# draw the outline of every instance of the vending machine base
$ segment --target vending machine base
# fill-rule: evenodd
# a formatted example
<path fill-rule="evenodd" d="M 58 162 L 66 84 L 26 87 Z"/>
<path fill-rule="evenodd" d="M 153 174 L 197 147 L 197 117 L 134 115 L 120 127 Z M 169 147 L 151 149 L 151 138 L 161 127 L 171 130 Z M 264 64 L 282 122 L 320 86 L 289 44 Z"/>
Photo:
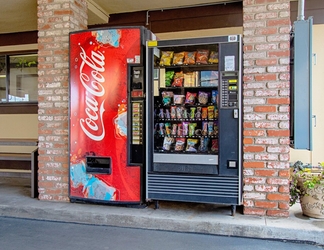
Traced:
<path fill-rule="evenodd" d="M 155 204 L 155 209 L 159 208 L 159 201 L 175 201 L 186 202 L 205 203 L 225 205 L 229 205 L 231 208 L 231 214 L 235 216 L 236 206 L 240 205 L 239 198 L 239 190 L 240 182 L 238 176 L 217 176 L 185 175 L 159 174 L 151 173 L 149 176 L 147 186 L 148 192 L 148 196 Z"/>

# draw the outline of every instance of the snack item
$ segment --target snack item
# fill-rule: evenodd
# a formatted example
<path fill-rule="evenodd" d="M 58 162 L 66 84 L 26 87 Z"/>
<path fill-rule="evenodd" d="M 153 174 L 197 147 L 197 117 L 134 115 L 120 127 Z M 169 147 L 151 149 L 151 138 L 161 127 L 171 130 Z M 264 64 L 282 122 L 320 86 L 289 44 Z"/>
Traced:
<path fill-rule="evenodd" d="M 187 122 L 183 122 L 182 124 L 183 132 L 183 136 L 187 136 L 188 135 L 188 131 L 189 123 Z"/>
<path fill-rule="evenodd" d="M 164 112 L 163 108 L 161 108 L 158 116 L 159 116 L 159 118 L 163 119 L 164 117 Z"/>
<path fill-rule="evenodd" d="M 158 133 L 159 124 L 157 122 L 154 127 L 154 136 L 157 132 Z"/>
<path fill-rule="evenodd" d="M 162 99 L 163 105 L 170 105 L 174 94 L 172 93 L 174 92 L 167 91 L 163 91 L 162 94 Z"/>
<path fill-rule="evenodd" d="M 195 128 L 197 127 L 197 123 L 190 123 L 189 126 L 189 135 L 190 137 L 195 135 Z"/>
<path fill-rule="evenodd" d="M 172 127 L 171 135 L 175 136 L 177 133 L 177 127 L 178 125 L 177 124 L 173 124 Z"/>
<path fill-rule="evenodd" d="M 202 129 L 201 133 L 204 137 L 205 136 L 208 134 L 208 123 L 209 122 L 205 121 L 203 122 L 202 123 Z"/>
<path fill-rule="evenodd" d="M 218 110 L 215 106 L 214 111 L 214 119 L 218 119 Z"/>
<path fill-rule="evenodd" d="M 179 125 L 178 123 L 178 127 L 177 134 L 178 136 L 182 136 L 183 134 L 183 128 L 181 122 Z"/>
<path fill-rule="evenodd" d="M 207 119 L 208 115 L 208 111 L 207 107 L 203 107 L 202 110 L 202 119 Z"/>
<path fill-rule="evenodd" d="M 209 93 L 201 91 L 199 91 L 198 94 L 198 102 L 201 104 L 206 104 L 208 103 L 208 99 Z"/>
<path fill-rule="evenodd" d="M 170 66 L 171 64 L 171 62 L 173 58 L 174 52 L 172 51 L 162 51 L 161 54 L 160 66 Z"/>
<path fill-rule="evenodd" d="M 165 132 L 167 136 L 170 136 L 171 134 L 171 124 L 169 123 L 165 123 Z"/>
<path fill-rule="evenodd" d="M 177 119 L 181 119 L 182 117 L 182 111 L 181 107 L 176 107 L 176 115 Z"/>
<path fill-rule="evenodd" d="M 175 147 L 175 151 L 182 151 L 184 150 L 185 142 L 186 141 L 185 138 L 177 138 L 176 141 Z"/>
<path fill-rule="evenodd" d="M 209 57 L 208 62 L 214 64 L 214 63 L 218 63 L 218 53 L 215 51 L 211 51 Z"/>
<path fill-rule="evenodd" d="M 216 121 L 214 121 L 214 135 L 218 135 L 218 122 Z"/>
<path fill-rule="evenodd" d="M 165 76 L 165 85 L 166 87 L 170 87 L 173 80 L 173 79 L 175 72 L 173 71 L 166 71 Z"/>
<path fill-rule="evenodd" d="M 202 50 L 198 50 L 196 56 L 196 63 L 199 64 L 208 64 L 209 50 L 208 50 L 200 49 Z"/>
<path fill-rule="evenodd" d="M 200 84 L 202 87 L 217 86 L 218 86 L 218 82 L 219 76 L 218 71 L 213 70 L 211 71 L 200 71 Z"/>
<path fill-rule="evenodd" d="M 170 151 L 172 143 L 174 142 L 174 138 L 170 137 L 165 137 L 164 140 L 163 145 L 163 149 L 167 151 Z"/>
<path fill-rule="evenodd" d="M 185 95 L 174 95 L 174 104 L 183 104 L 185 99 Z"/>
<path fill-rule="evenodd" d="M 196 80 L 197 72 L 187 72 L 189 73 L 184 73 L 184 87 L 192 87 L 196 86 Z"/>
<path fill-rule="evenodd" d="M 211 101 L 213 104 L 217 104 L 218 92 L 217 90 L 212 90 L 212 94 Z"/>
<path fill-rule="evenodd" d="M 196 120 L 197 119 L 201 119 L 202 111 L 202 107 L 197 107 L 197 111 L 195 115 Z"/>
<path fill-rule="evenodd" d="M 182 71 L 180 72 L 175 73 L 172 84 L 172 87 L 182 87 L 183 85 L 184 75 Z"/>
<path fill-rule="evenodd" d="M 184 52 L 180 52 L 178 53 L 174 53 L 173 62 L 174 65 L 181 65 L 183 64 L 184 56 L 185 53 Z"/>
<path fill-rule="evenodd" d="M 209 120 L 213 120 L 214 118 L 214 111 L 215 107 L 213 106 L 208 106 L 208 118 Z"/>
<path fill-rule="evenodd" d="M 184 52 L 184 64 L 191 65 L 196 63 L 195 58 L 196 58 L 196 54 L 197 52 L 195 51 L 193 52 Z"/>
<path fill-rule="evenodd" d="M 187 139 L 187 142 L 186 151 L 193 152 L 197 152 L 197 147 L 198 139 Z"/>
<path fill-rule="evenodd" d="M 169 109 L 166 109 L 165 112 L 165 117 L 166 119 L 170 119 L 171 117 L 170 118 L 170 113 Z"/>
<path fill-rule="evenodd" d="M 184 107 L 182 107 L 182 115 L 184 119 L 188 119 L 188 113 L 186 108 Z"/>
<path fill-rule="evenodd" d="M 195 104 L 195 100 L 197 95 L 197 93 L 195 93 L 187 92 L 186 94 L 186 98 L 185 103 L 187 104 L 191 104 L 191 105 Z"/>
<path fill-rule="evenodd" d="M 175 119 L 176 117 L 176 106 L 171 106 L 171 119 Z"/>
<path fill-rule="evenodd" d="M 218 151 L 218 139 L 212 139 L 212 143 L 211 150 L 213 152 Z"/>
<path fill-rule="evenodd" d="M 203 152 L 207 152 L 208 150 L 208 146 L 210 139 L 207 137 L 202 137 L 200 141 L 199 151 Z"/>
<path fill-rule="evenodd" d="M 190 110 L 190 119 L 194 119 L 195 117 L 195 115 L 196 107 L 191 107 Z"/>
<path fill-rule="evenodd" d="M 208 135 L 210 136 L 214 134 L 214 122 L 208 122 Z"/>
<path fill-rule="evenodd" d="M 159 123 L 159 133 L 162 137 L 164 134 L 164 123 Z"/>

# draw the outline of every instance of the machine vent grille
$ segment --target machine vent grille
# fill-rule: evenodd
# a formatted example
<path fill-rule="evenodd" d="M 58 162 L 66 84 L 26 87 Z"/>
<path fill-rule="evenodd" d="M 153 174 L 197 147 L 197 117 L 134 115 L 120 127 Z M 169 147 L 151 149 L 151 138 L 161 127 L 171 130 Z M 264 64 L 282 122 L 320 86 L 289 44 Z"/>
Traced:
<path fill-rule="evenodd" d="M 234 199 L 238 204 L 239 196 L 239 177 L 200 176 L 174 175 L 152 174 L 148 174 L 148 198 L 153 199 L 163 199 L 163 197 L 173 200 L 196 201 L 214 202 L 221 201 L 227 204 L 226 200 L 230 200 L 232 204 Z"/>

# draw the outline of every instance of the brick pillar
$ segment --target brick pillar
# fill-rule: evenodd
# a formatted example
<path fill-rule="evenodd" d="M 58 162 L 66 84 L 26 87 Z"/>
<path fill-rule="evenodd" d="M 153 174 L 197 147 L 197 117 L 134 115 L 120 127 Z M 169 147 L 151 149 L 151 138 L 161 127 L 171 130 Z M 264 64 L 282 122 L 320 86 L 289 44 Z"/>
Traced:
<path fill-rule="evenodd" d="M 39 124 L 38 128 L 39 140 L 39 168 L 38 172 L 39 176 L 39 200 L 69 201 L 68 194 L 68 107 L 68 75 L 69 73 L 68 60 L 69 31 L 87 29 L 87 7 L 86 0 L 38 0 L 38 83 L 38 116 Z"/>
<path fill-rule="evenodd" d="M 243 0 L 243 19 L 244 65 L 243 108 L 244 112 L 243 133 L 243 156 L 244 160 L 243 167 L 244 195 L 244 214 L 261 215 L 284 217 L 289 216 L 289 104 L 290 94 L 289 90 L 290 20 L 290 0 Z"/>

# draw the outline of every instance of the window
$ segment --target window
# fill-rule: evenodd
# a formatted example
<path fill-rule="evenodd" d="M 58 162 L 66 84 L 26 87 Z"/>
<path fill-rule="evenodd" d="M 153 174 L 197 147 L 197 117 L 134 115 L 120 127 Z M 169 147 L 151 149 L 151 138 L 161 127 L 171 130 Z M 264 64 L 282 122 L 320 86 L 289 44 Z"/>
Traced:
<path fill-rule="evenodd" d="M 10 103 L 33 102 L 37 102 L 38 88 L 38 83 L 37 54 L 28 54 L 24 55 L 6 55 L 0 56 L 0 103 Z"/>

